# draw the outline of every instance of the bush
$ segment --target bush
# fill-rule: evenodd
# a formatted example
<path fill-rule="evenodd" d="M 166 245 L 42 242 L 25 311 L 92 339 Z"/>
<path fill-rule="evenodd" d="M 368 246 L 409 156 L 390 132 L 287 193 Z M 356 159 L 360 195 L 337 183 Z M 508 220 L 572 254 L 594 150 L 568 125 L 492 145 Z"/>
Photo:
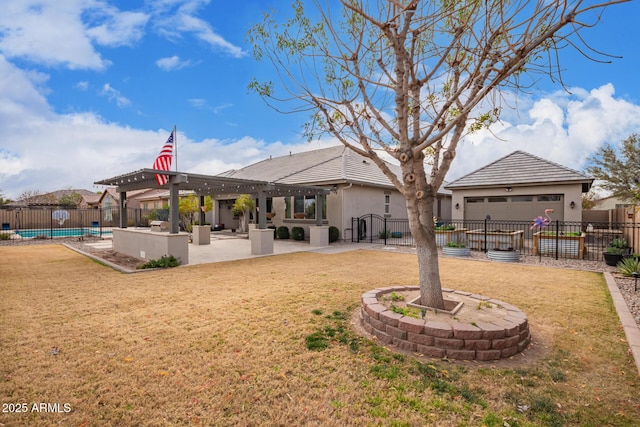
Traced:
<path fill-rule="evenodd" d="M 337 241 L 339 238 L 339 230 L 338 228 L 334 226 L 330 226 L 329 229 L 329 243 L 331 243 Z"/>
<path fill-rule="evenodd" d="M 625 258 L 617 264 L 620 273 L 628 277 L 633 276 L 633 273 L 636 272 L 640 273 L 640 259 L 632 257 Z"/>
<path fill-rule="evenodd" d="M 304 229 L 301 227 L 292 227 L 291 232 L 291 237 L 293 240 L 300 241 L 304 240 L 305 236 Z"/>
<path fill-rule="evenodd" d="M 278 239 L 286 240 L 290 238 L 290 235 L 288 227 L 284 226 L 281 226 L 277 228 L 277 230 L 276 234 Z"/>
<path fill-rule="evenodd" d="M 170 256 L 163 256 L 157 260 L 151 260 L 139 267 L 139 269 L 158 268 L 169 268 L 176 267 L 180 265 L 180 261 L 172 255 Z"/>
<path fill-rule="evenodd" d="M 10 240 L 11 238 L 11 233 L 1 233 L 0 231 L 0 240 Z"/>

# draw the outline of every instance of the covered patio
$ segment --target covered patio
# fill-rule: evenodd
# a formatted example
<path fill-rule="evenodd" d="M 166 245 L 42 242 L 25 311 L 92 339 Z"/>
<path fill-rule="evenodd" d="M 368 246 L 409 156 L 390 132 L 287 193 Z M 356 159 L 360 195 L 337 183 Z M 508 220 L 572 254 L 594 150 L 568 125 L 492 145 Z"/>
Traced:
<path fill-rule="evenodd" d="M 316 225 L 310 229 L 310 245 L 317 247 L 328 245 L 328 226 L 322 226 L 322 211 L 325 197 L 329 190 L 317 187 L 275 183 L 271 182 L 205 175 L 174 171 L 164 171 L 152 169 L 143 169 L 133 172 L 95 182 L 96 185 L 114 186 L 119 194 L 119 228 L 113 229 L 113 249 L 118 252 L 145 259 L 156 259 L 163 255 L 171 255 L 181 259 L 182 264 L 189 264 L 189 253 L 188 249 L 189 233 L 179 231 L 179 191 L 192 191 L 199 199 L 200 206 L 205 207 L 205 197 L 209 196 L 213 199 L 249 194 L 256 200 L 258 206 L 267 206 L 267 198 L 294 196 L 315 196 Z M 166 231 L 161 224 L 152 225 L 151 229 L 128 229 L 126 192 L 148 188 L 153 189 L 169 189 L 169 223 Z M 257 210 L 257 223 L 249 232 L 252 255 L 263 255 L 273 253 L 273 230 L 267 228 L 266 208 Z M 193 228 L 193 243 L 199 245 L 210 245 L 210 226 L 200 225 Z M 168 175 L 169 181 L 164 185 L 157 185 L 155 174 Z M 205 209 L 200 209 L 199 224 L 205 224 Z"/>

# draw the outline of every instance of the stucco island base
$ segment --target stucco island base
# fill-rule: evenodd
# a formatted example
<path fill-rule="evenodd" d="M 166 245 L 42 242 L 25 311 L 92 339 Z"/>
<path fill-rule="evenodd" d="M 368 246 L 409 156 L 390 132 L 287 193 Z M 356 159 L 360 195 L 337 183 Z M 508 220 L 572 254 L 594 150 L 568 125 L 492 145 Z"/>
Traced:
<path fill-rule="evenodd" d="M 393 344 L 403 350 L 415 352 L 430 357 L 465 360 L 492 361 L 510 357 L 524 350 L 532 342 L 526 314 L 513 305 L 484 296 L 450 289 L 443 289 L 444 299 L 463 304 L 453 315 L 435 310 L 424 310 L 424 318 L 417 318 L 400 314 L 391 310 L 391 305 L 398 307 L 405 307 L 419 295 L 419 287 L 414 286 L 374 289 L 362 295 L 360 319 L 363 329 L 385 344 Z M 393 292 L 397 298 L 391 298 Z"/>

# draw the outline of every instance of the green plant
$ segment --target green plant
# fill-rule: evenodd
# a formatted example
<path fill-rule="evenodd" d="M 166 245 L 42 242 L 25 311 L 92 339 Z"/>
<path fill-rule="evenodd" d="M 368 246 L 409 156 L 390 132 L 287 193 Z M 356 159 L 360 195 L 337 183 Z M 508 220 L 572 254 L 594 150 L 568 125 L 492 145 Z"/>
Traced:
<path fill-rule="evenodd" d="M 397 292 L 392 292 L 391 295 L 391 300 L 394 301 L 404 301 L 405 299 L 405 297 L 401 294 L 395 293 Z"/>
<path fill-rule="evenodd" d="M 632 257 L 625 258 L 616 265 L 620 273 L 628 277 L 633 276 L 633 272 L 640 272 L 640 259 Z"/>
<path fill-rule="evenodd" d="M 446 247 L 455 248 L 465 248 L 466 246 L 466 245 L 462 243 L 458 243 L 453 241 L 450 241 L 446 243 Z"/>
<path fill-rule="evenodd" d="M 304 230 L 302 227 L 292 227 L 291 232 L 291 237 L 293 240 L 300 241 L 304 240 L 305 235 Z"/>
<path fill-rule="evenodd" d="M 279 239 L 286 240 L 290 238 L 290 235 L 288 227 L 284 226 L 281 226 L 277 228 L 277 232 L 276 232 L 278 240 Z"/>
<path fill-rule="evenodd" d="M 456 229 L 456 226 L 452 224 L 445 224 L 435 228 L 436 231 L 452 231 Z"/>
<path fill-rule="evenodd" d="M 10 233 L 0 233 L 0 240 L 10 240 L 11 236 Z"/>
<path fill-rule="evenodd" d="M 605 253 L 613 255 L 621 255 L 624 253 L 624 249 L 619 247 L 618 247 L 611 246 L 606 249 Z"/>
<path fill-rule="evenodd" d="M 156 260 L 151 260 L 137 268 L 139 269 L 160 268 L 171 268 L 176 267 L 180 265 L 180 261 L 173 256 L 174 255 L 168 256 L 163 255 L 160 259 Z"/>
<path fill-rule="evenodd" d="M 330 226 L 328 232 L 329 230 L 329 243 L 331 243 L 337 241 L 339 238 L 339 230 L 338 228 L 334 226 Z"/>
<path fill-rule="evenodd" d="M 610 247 L 615 248 L 623 249 L 627 248 L 627 243 L 626 239 L 622 238 L 614 238 L 610 244 Z"/>
<path fill-rule="evenodd" d="M 391 237 L 391 231 L 389 230 L 381 230 L 378 234 L 380 239 L 387 239 Z"/>
<path fill-rule="evenodd" d="M 419 310 L 414 308 L 408 307 L 398 307 L 392 304 L 389 309 L 393 312 L 405 316 L 416 318 L 420 318 L 420 314 Z"/>

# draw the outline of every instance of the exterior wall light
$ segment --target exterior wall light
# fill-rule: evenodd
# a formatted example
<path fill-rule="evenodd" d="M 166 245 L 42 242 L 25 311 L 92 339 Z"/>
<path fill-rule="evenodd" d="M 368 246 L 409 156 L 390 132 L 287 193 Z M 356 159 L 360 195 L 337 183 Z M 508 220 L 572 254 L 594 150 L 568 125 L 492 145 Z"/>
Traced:
<path fill-rule="evenodd" d="M 570 204 L 570 208 L 573 209 L 574 209 L 576 205 L 574 201 L 571 201 Z"/>

